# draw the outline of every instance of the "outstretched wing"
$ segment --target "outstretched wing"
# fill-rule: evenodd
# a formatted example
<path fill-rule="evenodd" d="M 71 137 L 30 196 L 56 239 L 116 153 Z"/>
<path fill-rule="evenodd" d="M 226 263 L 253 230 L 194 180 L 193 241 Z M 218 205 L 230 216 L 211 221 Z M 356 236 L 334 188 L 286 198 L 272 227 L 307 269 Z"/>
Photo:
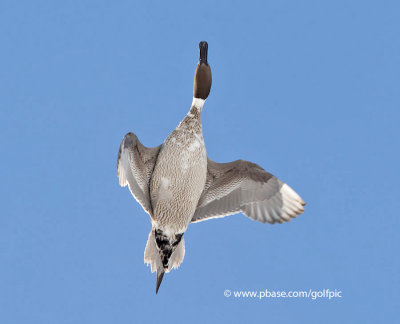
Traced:
<path fill-rule="evenodd" d="M 119 178 L 119 182 L 122 187 L 128 185 L 131 192 L 134 197 L 141 205 L 146 212 L 151 216 L 153 212 L 150 198 L 149 183 L 161 146 L 150 148 L 143 146 L 134 133 L 127 133 L 121 143 L 118 155 L 117 168 L 117 173 Z"/>
<path fill-rule="evenodd" d="M 191 222 L 197 222 L 209 219 L 227 216 L 242 212 L 247 216 L 262 223 L 268 222 L 272 224 L 276 222 L 281 223 L 303 212 L 305 203 L 298 194 L 287 185 L 271 174 L 267 172 L 258 165 L 248 161 L 240 160 L 228 163 L 217 163 L 208 159 L 208 168 L 206 184 Z"/>

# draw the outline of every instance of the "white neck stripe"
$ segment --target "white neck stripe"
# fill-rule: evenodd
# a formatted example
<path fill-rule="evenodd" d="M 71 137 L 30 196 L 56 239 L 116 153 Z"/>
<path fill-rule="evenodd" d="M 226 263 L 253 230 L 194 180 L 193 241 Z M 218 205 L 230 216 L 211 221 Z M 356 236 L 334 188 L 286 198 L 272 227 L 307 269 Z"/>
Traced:
<path fill-rule="evenodd" d="M 205 102 L 205 99 L 202 99 L 193 97 L 192 106 L 193 108 L 193 106 L 200 110 L 202 109 Z"/>

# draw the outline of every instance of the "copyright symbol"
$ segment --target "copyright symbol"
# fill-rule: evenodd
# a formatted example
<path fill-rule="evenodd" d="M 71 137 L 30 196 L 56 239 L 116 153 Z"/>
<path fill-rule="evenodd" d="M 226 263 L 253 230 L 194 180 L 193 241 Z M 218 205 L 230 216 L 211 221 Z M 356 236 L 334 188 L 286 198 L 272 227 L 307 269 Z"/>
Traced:
<path fill-rule="evenodd" d="M 225 290 L 224 293 L 225 298 L 226 297 L 230 297 L 231 295 L 231 291 L 229 290 Z"/>

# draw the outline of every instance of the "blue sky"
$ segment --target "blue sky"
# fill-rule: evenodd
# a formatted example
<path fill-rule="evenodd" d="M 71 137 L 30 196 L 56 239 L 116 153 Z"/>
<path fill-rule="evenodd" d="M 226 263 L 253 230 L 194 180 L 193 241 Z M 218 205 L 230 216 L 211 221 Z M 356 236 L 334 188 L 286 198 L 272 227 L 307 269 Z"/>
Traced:
<path fill-rule="evenodd" d="M 399 152 L 400 6 L 397 1 L 163 1 L 38 1 L 3 1 L 0 5 L 0 142 L 1 146 L 0 287 L 0 323 L 185 323 L 262 322 L 277 323 L 398 322 L 400 260 L 398 255 L 400 156 Z M 155 296 L 155 276 L 143 263 L 143 253 L 150 226 L 149 218 L 124 187 L 120 189 L 115 171 L 118 147 L 126 131 L 134 131 L 146 146 L 158 146 L 188 111 L 192 98 L 192 84 L 200 40 L 207 40 L 214 84 L 203 111 L 203 131 L 209 157 L 221 163 L 241 158 L 254 161 L 289 184 L 307 201 L 306 213 L 287 224 L 270 226 L 254 222 L 241 215 L 191 225 L 186 233 L 186 257 L 180 269 L 165 276 L 159 295 Z M 342 290 L 342 299 L 228 299 L 222 294 L 226 290 Z"/>

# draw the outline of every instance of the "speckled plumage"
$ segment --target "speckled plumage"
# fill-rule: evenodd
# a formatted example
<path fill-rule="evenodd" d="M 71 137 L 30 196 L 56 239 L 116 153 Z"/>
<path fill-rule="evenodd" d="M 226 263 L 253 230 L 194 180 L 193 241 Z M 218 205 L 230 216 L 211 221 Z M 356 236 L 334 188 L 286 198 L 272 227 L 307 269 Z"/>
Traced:
<path fill-rule="evenodd" d="M 305 203 L 297 193 L 286 184 L 256 164 L 248 161 L 240 160 L 227 163 L 217 163 L 207 158 L 201 127 L 201 110 L 211 88 L 211 70 L 207 61 L 207 42 L 201 42 L 199 63 L 195 71 L 194 94 L 193 102 L 189 112 L 177 127 L 160 146 L 149 148 L 142 145 L 135 134 L 129 133 L 124 137 L 118 153 L 117 172 L 121 186 L 128 186 L 132 194 L 151 217 L 152 227 L 148 237 L 144 255 L 145 262 L 150 265 L 152 272 L 157 272 L 156 293 L 165 273 L 180 266 L 185 254 L 184 232 L 189 224 L 215 218 L 236 214 L 241 212 L 252 219 L 264 223 L 283 223 L 303 212 Z"/>
<path fill-rule="evenodd" d="M 193 105 L 188 114 L 171 134 L 166 139 L 160 151 L 153 173 L 150 183 L 150 190 L 151 200 L 153 204 L 153 225 L 157 228 L 162 229 L 166 234 L 183 233 L 189 224 L 197 206 L 198 201 L 202 193 L 206 179 L 207 167 L 207 156 L 202 133 L 201 120 L 201 109 Z"/>

